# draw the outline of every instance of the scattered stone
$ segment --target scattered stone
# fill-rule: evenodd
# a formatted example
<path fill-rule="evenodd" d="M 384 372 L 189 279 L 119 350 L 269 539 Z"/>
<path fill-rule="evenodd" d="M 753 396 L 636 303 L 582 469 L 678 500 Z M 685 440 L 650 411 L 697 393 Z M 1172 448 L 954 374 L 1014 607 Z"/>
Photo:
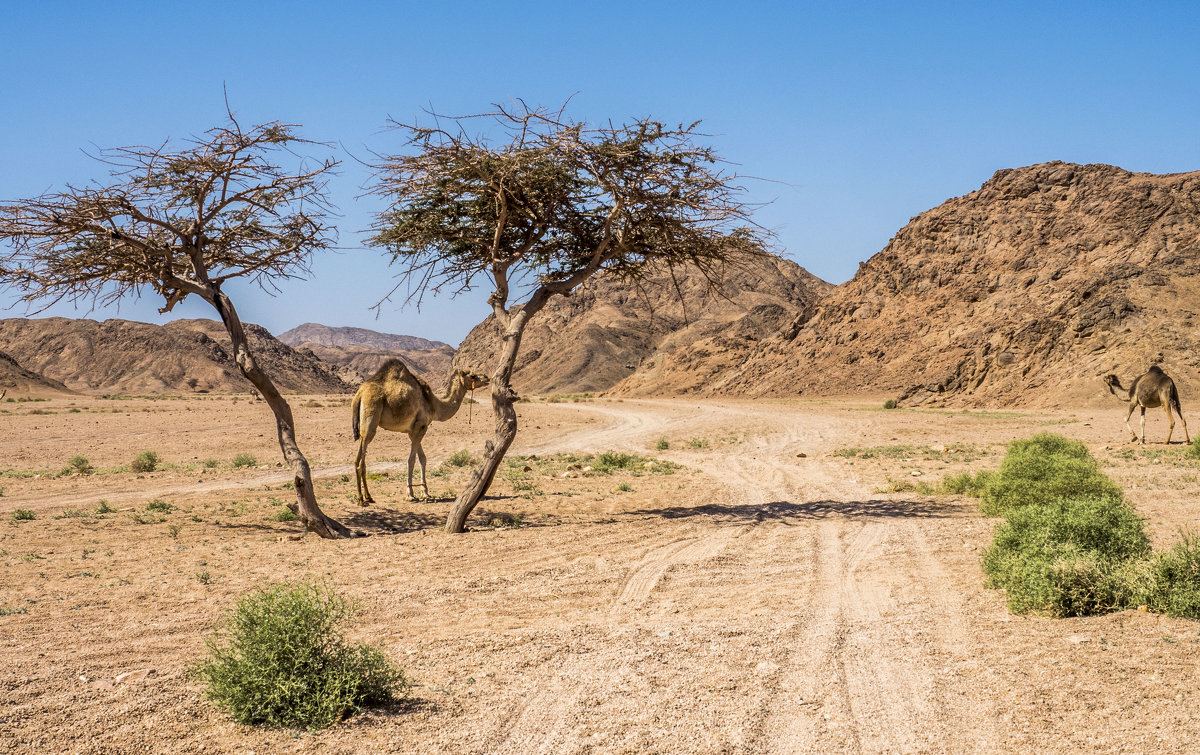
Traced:
<path fill-rule="evenodd" d="M 766 661 L 758 663 L 755 667 L 755 671 L 761 673 L 770 673 L 777 670 L 781 667 L 774 662 Z"/>
<path fill-rule="evenodd" d="M 944 445 L 931 446 L 931 450 L 940 453 L 944 453 L 948 448 Z"/>
<path fill-rule="evenodd" d="M 532 467 L 528 465 L 524 465 L 522 468 L 523 473 L 524 472 L 528 472 L 532 471 Z"/>
<path fill-rule="evenodd" d="M 644 468 L 652 468 L 656 466 L 656 463 L 653 461 L 649 461 L 644 464 Z"/>
<path fill-rule="evenodd" d="M 911 476 L 917 477 L 918 476 L 922 476 L 923 473 L 919 470 L 914 470 L 911 472 Z"/>
<path fill-rule="evenodd" d="M 590 466 L 586 466 L 582 467 L 581 471 L 584 472 L 589 472 L 593 470 L 593 467 L 589 465 Z"/>
<path fill-rule="evenodd" d="M 1143 605 L 1139 605 L 1137 609 L 1140 612 L 1148 612 L 1148 606 L 1144 604 Z"/>
<path fill-rule="evenodd" d="M 119 674 L 115 679 L 116 684 L 141 682 L 154 673 L 154 669 L 144 668 Z"/>
<path fill-rule="evenodd" d="M 798 458 L 807 458 L 807 454 L 803 452 L 800 452 L 796 454 L 797 459 Z"/>
<path fill-rule="evenodd" d="M 1068 636 L 1067 641 L 1073 644 L 1089 643 L 1092 641 L 1090 637 L 1079 635 L 1073 635 L 1069 637 Z"/>

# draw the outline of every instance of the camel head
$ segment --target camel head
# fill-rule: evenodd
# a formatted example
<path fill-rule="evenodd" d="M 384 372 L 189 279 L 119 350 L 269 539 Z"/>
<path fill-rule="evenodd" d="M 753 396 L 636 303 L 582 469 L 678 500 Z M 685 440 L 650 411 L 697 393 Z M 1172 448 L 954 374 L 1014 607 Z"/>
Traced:
<path fill-rule="evenodd" d="M 459 369 L 455 371 L 454 378 L 461 381 L 464 386 L 469 390 L 485 387 L 490 384 L 490 379 L 485 375 L 470 372 L 466 370 Z"/>
<path fill-rule="evenodd" d="M 1119 379 L 1115 374 L 1110 374 L 1103 378 L 1104 382 L 1112 394 L 1124 399 L 1129 398 Z M 1126 395 L 1122 397 L 1121 393 L 1126 393 Z"/>

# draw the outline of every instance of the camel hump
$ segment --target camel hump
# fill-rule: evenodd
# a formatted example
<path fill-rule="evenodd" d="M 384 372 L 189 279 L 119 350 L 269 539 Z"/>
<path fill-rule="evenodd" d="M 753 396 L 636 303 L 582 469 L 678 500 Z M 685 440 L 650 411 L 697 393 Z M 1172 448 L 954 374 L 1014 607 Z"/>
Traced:
<path fill-rule="evenodd" d="M 401 377 L 412 374 L 407 365 L 401 360 L 393 358 L 385 361 L 371 377 L 368 381 L 382 381 L 386 379 L 390 376 L 397 376 Z"/>
<path fill-rule="evenodd" d="M 1148 373 L 1165 374 L 1163 370 L 1157 365 L 1153 365 L 1148 369 Z"/>

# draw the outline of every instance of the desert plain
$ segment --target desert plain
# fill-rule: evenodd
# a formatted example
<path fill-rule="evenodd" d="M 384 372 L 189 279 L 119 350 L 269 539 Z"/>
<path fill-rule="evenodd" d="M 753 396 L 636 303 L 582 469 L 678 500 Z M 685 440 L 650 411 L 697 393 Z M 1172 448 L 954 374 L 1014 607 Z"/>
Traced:
<path fill-rule="evenodd" d="M 1193 752 L 1200 737 L 1200 623 L 1137 611 L 1078 619 L 1012 615 L 1002 592 L 985 588 L 979 561 L 997 522 L 980 516 L 975 498 L 920 493 L 949 473 L 998 468 L 1008 441 L 1048 430 L 1084 441 L 1145 518 L 1156 549 L 1174 542 L 1200 512 L 1200 464 L 1184 458 L 1182 445 L 1164 446 L 1165 420 L 1151 415 L 1146 446 L 1129 444 L 1117 402 L 1053 410 L 880 409 L 882 398 L 809 400 L 542 398 L 518 404 L 521 428 L 504 470 L 461 536 L 440 529 L 469 468 L 449 461 L 462 448 L 477 456 L 492 428 L 488 405 L 473 405 L 428 433 L 432 501 L 405 500 L 406 436 L 381 432 L 369 449 L 373 506 L 355 502 L 348 395 L 292 396 L 301 446 L 312 463 L 319 503 L 364 537 L 326 542 L 279 517 L 291 497 L 267 406 L 246 396 L 189 395 L 169 397 L 60 396 L 47 401 L 0 404 L 0 752 L 792 753 L 797 752 Z M 381 646 L 414 682 L 407 703 L 364 712 L 314 734 L 240 727 L 206 700 L 190 669 L 205 655 L 205 640 L 241 596 L 272 581 L 322 579 L 361 606 L 348 635 Z M 607 451 L 645 456 L 629 469 L 598 470 L 594 457 Z M 157 453 L 162 469 L 138 475 L 122 468 L 145 449 Z M 61 474 L 75 456 L 86 456 L 93 473 Z"/>

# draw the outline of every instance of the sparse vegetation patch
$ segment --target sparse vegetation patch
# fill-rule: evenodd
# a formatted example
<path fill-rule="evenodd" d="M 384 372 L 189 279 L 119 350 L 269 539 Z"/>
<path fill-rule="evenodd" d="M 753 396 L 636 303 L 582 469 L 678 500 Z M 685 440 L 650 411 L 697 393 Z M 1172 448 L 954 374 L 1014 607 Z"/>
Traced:
<path fill-rule="evenodd" d="M 149 450 L 141 452 L 131 463 L 130 468 L 133 473 L 147 473 L 155 471 L 159 464 L 159 458 L 156 452 Z"/>
<path fill-rule="evenodd" d="M 303 582 L 266 587 L 241 599 L 222 628 L 207 641 L 210 656 L 197 667 L 197 675 L 208 684 L 207 696 L 242 724 L 301 729 L 322 729 L 366 706 L 404 699 L 410 684 L 404 673 L 375 646 L 348 644 L 342 630 L 355 609 L 326 586 Z"/>

